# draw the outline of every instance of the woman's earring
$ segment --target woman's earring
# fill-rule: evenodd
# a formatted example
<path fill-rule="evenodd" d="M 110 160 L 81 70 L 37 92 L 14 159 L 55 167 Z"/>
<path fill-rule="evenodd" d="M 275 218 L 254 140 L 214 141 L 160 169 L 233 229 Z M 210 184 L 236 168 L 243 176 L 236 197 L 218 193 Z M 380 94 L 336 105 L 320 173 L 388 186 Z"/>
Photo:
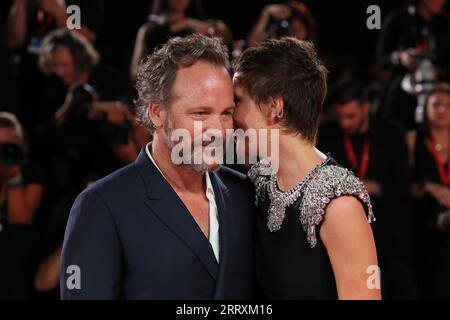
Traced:
<path fill-rule="evenodd" d="M 276 116 L 279 120 L 280 119 L 283 117 L 284 113 L 283 108 L 279 107 L 278 107 L 276 112 Z"/>

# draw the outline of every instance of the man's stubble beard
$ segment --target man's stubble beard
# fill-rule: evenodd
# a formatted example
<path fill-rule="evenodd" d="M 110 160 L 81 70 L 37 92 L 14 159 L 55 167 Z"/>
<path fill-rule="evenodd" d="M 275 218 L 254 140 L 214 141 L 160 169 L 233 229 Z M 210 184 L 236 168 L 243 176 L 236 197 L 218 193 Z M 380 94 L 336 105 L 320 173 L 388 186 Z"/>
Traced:
<path fill-rule="evenodd" d="M 202 163 L 200 164 L 194 164 L 195 139 L 190 145 L 191 151 L 191 155 L 190 164 L 176 164 L 177 166 L 186 168 L 195 171 L 196 173 L 200 173 L 213 172 L 219 170 L 221 166 L 220 164 L 210 165 L 204 162 L 203 155 L 201 155 Z M 172 119 L 169 113 L 165 121 L 165 126 L 163 130 L 163 142 L 167 148 L 170 152 L 172 157 L 172 151 L 176 145 L 181 142 L 174 142 L 171 138 L 173 132 L 178 128 L 175 128 Z M 183 158 L 183 153 L 179 155 Z M 201 149 L 203 152 L 203 147 Z"/>

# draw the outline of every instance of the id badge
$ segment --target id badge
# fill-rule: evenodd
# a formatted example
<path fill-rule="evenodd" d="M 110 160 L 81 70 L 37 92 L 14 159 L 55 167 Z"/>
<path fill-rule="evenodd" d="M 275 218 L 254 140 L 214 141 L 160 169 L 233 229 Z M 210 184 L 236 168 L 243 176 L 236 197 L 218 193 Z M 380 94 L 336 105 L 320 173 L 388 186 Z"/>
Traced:
<path fill-rule="evenodd" d="M 43 40 L 37 37 L 32 37 L 28 45 L 27 50 L 30 54 L 39 55 Z"/>

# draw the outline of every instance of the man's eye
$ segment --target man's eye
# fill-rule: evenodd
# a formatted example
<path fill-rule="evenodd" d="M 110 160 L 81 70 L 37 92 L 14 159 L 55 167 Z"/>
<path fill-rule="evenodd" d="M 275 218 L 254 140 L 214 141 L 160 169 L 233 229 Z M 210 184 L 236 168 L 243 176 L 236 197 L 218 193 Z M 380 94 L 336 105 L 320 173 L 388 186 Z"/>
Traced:
<path fill-rule="evenodd" d="M 235 98 L 234 102 L 236 107 L 240 104 L 240 99 Z"/>
<path fill-rule="evenodd" d="M 204 116 L 206 113 L 203 111 L 198 111 L 193 113 L 195 114 L 193 115 L 200 116 Z"/>

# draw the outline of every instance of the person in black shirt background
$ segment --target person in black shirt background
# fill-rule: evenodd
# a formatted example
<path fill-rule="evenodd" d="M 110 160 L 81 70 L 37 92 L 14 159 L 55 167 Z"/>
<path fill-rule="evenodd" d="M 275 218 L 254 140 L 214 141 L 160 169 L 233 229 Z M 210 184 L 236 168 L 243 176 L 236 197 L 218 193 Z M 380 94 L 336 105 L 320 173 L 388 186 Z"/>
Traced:
<path fill-rule="evenodd" d="M 450 77 L 450 65 L 448 57 L 450 56 L 450 19 L 444 11 L 445 0 L 414 0 L 412 4 L 390 12 L 383 23 L 376 53 L 378 64 L 390 71 L 390 75 L 385 84 L 380 103 L 381 114 L 387 117 L 392 118 L 402 123 L 407 130 L 415 130 L 417 127 L 415 119 L 415 109 L 417 105 L 416 97 L 404 91 L 401 86 L 401 82 L 406 74 L 415 72 L 422 59 L 429 59 L 439 73 L 439 78 L 444 79 Z"/>
<path fill-rule="evenodd" d="M 404 132 L 396 123 L 388 120 L 382 120 L 371 117 L 371 105 L 364 85 L 356 81 L 351 81 L 337 86 L 331 95 L 330 102 L 333 106 L 337 121 L 323 125 L 319 131 L 319 147 L 328 152 L 342 165 L 355 173 L 364 183 L 371 197 L 377 221 L 373 226 L 381 270 L 383 299 L 416 299 L 416 288 L 414 280 L 412 261 L 410 219 L 408 215 L 408 204 L 410 189 L 410 173 L 408 165 L 408 155 Z"/>
<path fill-rule="evenodd" d="M 414 223 L 416 231 L 416 254 L 422 298 L 441 299 L 450 299 L 450 278 L 449 274 L 450 266 L 450 165 L 450 84 L 437 84 L 428 95 L 426 101 L 425 120 L 417 138 L 415 150 L 415 207 L 415 216 Z"/>
<path fill-rule="evenodd" d="M 44 39 L 51 31 L 62 29 L 67 30 L 66 23 L 68 16 L 66 11 L 68 6 L 73 5 L 79 6 L 82 13 L 82 25 L 80 30 L 72 31 L 82 35 L 91 43 L 95 42 L 101 29 L 103 18 L 103 0 L 7 0 L 9 4 L 9 11 L 6 17 L 5 26 L 5 41 L 7 45 L 15 54 L 17 79 L 19 100 L 18 105 L 19 110 L 17 114 L 22 124 L 28 132 L 33 132 L 36 123 L 36 119 L 45 106 L 41 97 L 46 82 L 44 77 L 38 68 L 37 58 Z"/>
<path fill-rule="evenodd" d="M 151 13 L 148 17 L 148 21 L 141 26 L 137 34 L 133 56 L 130 69 L 130 76 L 133 81 L 136 77 L 137 68 L 140 61 L 148 55 L 152 53 L 157 46 L 163 44 L 173 37 L 183 37 L 195 32 L 206 33 L 209 26 L 204 20 L 206 19 L 202 8 L 198 0 L 160 0 L 158 1 L 153 1 Z"/>
<path fill-rule="evenodd" d="M 96 49 L 88 42 L 86 38 L 78 34 L 64 30 L 55 30 L 48 34 L 43 42 L 38 61 L 40 70 L 46 76 L 43 88 L 42 99 L 41 103 L 42 107 L 36 119 L 36 122 L 41 122 L 49 120 L 54 114 L 64 103 L 77 87 L 85 85 L 91 86 L 96 91 L 96 99 L 99 101 L 119 101 L 127 102 L 127 84 L 116 69 L 100 63 L 100 56 Z"/>
<path fill-rule="evenodd" d="M 200 1 L 198 0 L 154 0 L 152 4 L 151 14 L 147 17 L 147 21 L 139 28 L 136 37 L 133 55 L 130 67 L 130 77 L 133 82 L 136 78 L 136 73 L 140 61 L 153 52 L 158 46 L 166 43 L 170 38 L 177 37 L 184 37 L 193 33 L 199 33 L 207 35 L 221 37 L 231 50 L 233 37 L 228 27 L 224 22 L 217 20 L 207 19 Z"/>
<path fill-rule="evenodd" d="M 289 1 L 284 4 L 269 4 L 263 9 L 259 18 L 255 25 L 249 34 L 248 39 L 248 46 L 255 46 L 260 42 L 268 38 L 279 38 L 283 36 L 291 36 L 301 40 L 313 42 L 317 50 L 318 46 L 318 26 L 316 20 L 308 7 L 303 2 L 295 1 Z"/>
<path fill-rule="evenodd" d="M 38 235 L 33 225 L 43 199 L 46 179 L 43 169 L 36 163 L 26 157 L 26 146 L 23 129 L 15 116 L 10 113 L 0 112 L 0 262 L 0 299 L 25 299 L 30 298 L 31 286 L 31 279 L 37 258 L 36 254 Z"/>
<path fill-rule="evenodd" d="M 83 190 L 90 183 L 105 175 L 110 173 L 131 162 L 137 157 L 139 146 L 135 141 L 135 131 L 134 118 L 126 105 L 122 102 L 126 96 L 126 90 L 121 77 L 110 68 L 99 66 L 99 55 L 90 43 L 80 34 L 63 30 L 55 30 L 48 34 L 43 43 L 39 58 L 39 67 L 49 78 L 44 87 L 46 92 L 45 112 L 41 112 L 36 131 L 32 134 L 33 152 L 45 166 L 50 178 L 50 186 L 48 192 L 49 207 L 43 228 L 45 237 L 43 247 L 45 258 L 41 261 L 35 281 L 35 285 L 38 290 L 54 296 L 58 296 L 59 263 L 60 249 L 69 211 L 77 194 Z"/>

